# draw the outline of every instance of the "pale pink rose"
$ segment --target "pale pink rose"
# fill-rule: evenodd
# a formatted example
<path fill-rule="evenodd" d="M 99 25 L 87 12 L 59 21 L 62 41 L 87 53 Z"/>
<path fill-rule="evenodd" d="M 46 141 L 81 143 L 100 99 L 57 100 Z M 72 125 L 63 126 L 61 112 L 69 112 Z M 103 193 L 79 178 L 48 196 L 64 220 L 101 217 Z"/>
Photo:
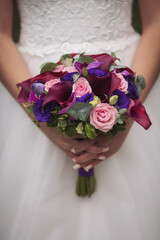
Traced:
<path fill-rule="evenodd" d="M 118 89 L 127 94 L 128 92 L 128 83 L 125 79 L 121 73 L 115 73 L 120 79 L 121 80 L 119 85 L 118 88 Z"/>
<path fill-rule="evenodd" d="M 55 70 L 54 68 L 53 72 L 60 72 L 64 69 L 64 65 L 59 65 Z"/>
<path fill-rule="evenodd" d="M 76 81 L 73 85 L 72 88 L 72 92 L 75 92 L 76 93 L 76 97 L 80 97 L 86 94 L 87 93 L 91 93 L 92 91 L 92 90 L 87 80 L 83 77 L 82 77 L 77 80 Z"/>
<path fill-rule="evenodd" d="M 48 93 L 49 89 L 50 88 L 55 84 L 61 82 L 60 79 L 53 79 L 51 80 L 46 82 L 45 85 L 45 91 L 47 91 Z"/>
<path fill-rule="evenodd" d="M 96 106 L 91 112 L 90 117 L 90 124 L 94 126 L 95 128 L 100 130 L 104 132 L 107 132 L 112 129 L 113 126 L 116 122 L 116 117 L 118 113 L 116 109 L 112 106 L 107 103 L 101 103 L 97 105 Z"/>
<path fill-rule="evenodd" d="M 75 68 L 73 67 L 64 67 L 62 71 L 64 72 L 67 71 L 68 73 L 77 72 L 79 71 Z"/>

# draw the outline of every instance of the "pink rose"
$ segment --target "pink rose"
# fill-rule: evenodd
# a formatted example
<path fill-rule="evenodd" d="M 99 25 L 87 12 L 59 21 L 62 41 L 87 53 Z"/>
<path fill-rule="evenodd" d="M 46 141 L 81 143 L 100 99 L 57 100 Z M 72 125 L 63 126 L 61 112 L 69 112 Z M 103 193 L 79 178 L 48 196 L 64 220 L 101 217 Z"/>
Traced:
<path fill-rule="evenodd" d="M 61 82 L 60 79 L 51 79 L 51 80 L 46 82 L 45 85 L 45 91 L 47 91 L 48 93 L 49 89 L 50 88 L 55 84 Z"/>
<path fill-rule="evenodd" d="M 91 93 L 92 91 L 92 90 L 87 80 L 83 77 L 82 77 L 77 80 L 76 81 L 73 85 L 72 88 L 72 92 L 75 92 L 76 93 L 76 97 L 80 97 L 86 94 L 87 93 Z"/>
<path fill-rule="evenodd" d="M 115 73 L 120 79 L 121 80 L 119 85 L 118 88 L 118 89 L 127 94 L 128 92 L 128 83 L 125 79 L 121 73 Z"/>
<path fill-rule="evenodd" d="M 104 132 L 107 132 L 112 129 L 113 126 L 116 122 L 116 117 L 118 113 L 116 109 L 112 106 L 107 103 L 101 103 L 97 105 L 96 106 L 91 112 L 90 117 L 90 124 L 94 126 L 95 128 L 100 130 Z"/>
<path fill-rule="evenodd" d="M 68 73 L 77 72 L 79 71 L 75 68 L 73 67 L 64 67 L 62 71 L 64 72 L 67 71 Z"/>

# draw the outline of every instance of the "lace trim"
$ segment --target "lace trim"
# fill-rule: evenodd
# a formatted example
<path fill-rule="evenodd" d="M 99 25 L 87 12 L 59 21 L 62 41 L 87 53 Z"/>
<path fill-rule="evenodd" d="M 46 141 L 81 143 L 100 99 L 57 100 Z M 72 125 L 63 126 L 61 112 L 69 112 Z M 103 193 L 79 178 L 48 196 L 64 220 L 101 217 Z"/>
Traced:
<path fill-rule="evenodd" d="M 77 43 L 73 44 L 67 42 L 59 44 L 53 45 L 49 45 L 44 47 L 20 45 L 18 46 L 20 51 L 23 53 L 27 53 L 31 55 L 32 56 L 44 57 L 44 56 L 56 53 L 61 55 L 64 54 L 74 52 L 80 53 L 78 52 L 84 52 L 88 54 L 107 52 L 109 53 L 112 52 L 125 49 L 125 48 L 133 43 L 139 39 L 139 35 L 134 32 L 135 33 L 129 36 L 124 36 L 124 37 L 117 40 L 104 41 L 100 42 L 92 42 L 94 43 L 87 42 L 83 42 L 81 45 L 80 43 L 76 44 Z"/>

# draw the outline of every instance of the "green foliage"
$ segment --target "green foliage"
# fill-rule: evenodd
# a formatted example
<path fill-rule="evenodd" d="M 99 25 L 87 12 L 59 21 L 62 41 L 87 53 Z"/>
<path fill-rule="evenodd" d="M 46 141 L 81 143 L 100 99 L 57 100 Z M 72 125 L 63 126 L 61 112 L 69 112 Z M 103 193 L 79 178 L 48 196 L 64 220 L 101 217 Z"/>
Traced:
<path fill-rule="evenodd" d="M 93 62 L 94 62 L 93 58 L 89 56 L 86 56 L 82 55 L 84 56 L 79 56 L 78 60 L 77 58 L 76 61 L 77 62 L 81 63 L 85 63 L 89 64 Z"/>
<path fill-rule="evenodd" d="M 88 76 L 88 72 L 86 68 L 83 68 L 82 71 L 82 75 L 86 78 Z"/>
<path fill-rule="evenodd" d="M 77 133 L 81 135 L 84 135 L 85 134 L 84 129 L 83 122 L 82 122 L 78 123 L 78 124 L 76 128 Z"/>
<path fill-rule="evenodd" d="M 75 73 L 73 76 L 73 82 L 74 82 L 80 77 L 80 73 L 78 72 L 79 73 Z"/>
<path fill-rule="evenodd" d="M 75 103 L 72 107 L 71 106 L 67 112 L 68 114 L 76 120 L 86 121 L 84 122 L 86 122 L 91 111 L 92 107 L 92 105 L 88 103 Z"/>
<path fill-rule="evenodd" d="M 111 73 L 114 69 L 115 68 L 121 69 L 122 67 L 122 69 L 127 67 L 126 66 L 120 65 L 111 65 L 110 69 L 109 70 Z"/>
<path fill-rule="evenodd" d="M 88 123 L 86 123 L 85 128 L 85 132 L 88 138 L 93 139 L 97 136 L 95 128 L 90 124 Z"/>
<path fill-rule="evenodd" d="M 125 129 L 126 124 L 124 120 L 123 119 L 123 123 L 116 123 L 110 131 L 106 133 L 103 134 L 106 135 L 109 142 L 112 142 L 113 138 L 120 132 L 124 131 L 126 128 Z"/>
<path fill-rule="evenodd" d="M 138 95 L 140 98 L 142 90 L 141 88 L 141 84 L 140 86 L 139 82 L 134 82 L 135 85 L 137 89 Z"/>
<path fill-rule="evenodd" d="M 60 59 L 62 64 L 63 64 L 64 60 L 68 58 L 71 59 L 72 58 L 70 54 L 66 54 L 60 57 L 62 58 Z"/>
<path fill-rule="evenodd" d="M 137 82 L 140 84 L 142 90 L 145 89 L 146 85 L 146 83 L 144 77 L 142 75 L 138 75 L 136 81 Z"/>
<path fill-rule="evenodd" d="M 125 108 L 121 109 L 120 108 L 119 113 L 120 115 L 124 115 L 127 111 L 127 109 Z"/>
<path fill-rule="evenodd" d="M 76 134 L 76 125 L 69 125 L 67 126 L 66 127 L 64 131 L 66 136 L 67 135 L 69 137 L 74 137 Z"/>
<path fill-rule="evenodd" d="M 111 52 L 111 56 L 114 58 L 116 58 L 116 54 L 113 52 Z"/>
<path fill-rule="evenodd" d="M 57 69 L 55 68 L 59 65 L 53 62 L 46 62 L 44 63 L 39 67 L 41 68 L 40 72 L 41 74 L 47 71 L 53 71 L 55 69 Z"/>

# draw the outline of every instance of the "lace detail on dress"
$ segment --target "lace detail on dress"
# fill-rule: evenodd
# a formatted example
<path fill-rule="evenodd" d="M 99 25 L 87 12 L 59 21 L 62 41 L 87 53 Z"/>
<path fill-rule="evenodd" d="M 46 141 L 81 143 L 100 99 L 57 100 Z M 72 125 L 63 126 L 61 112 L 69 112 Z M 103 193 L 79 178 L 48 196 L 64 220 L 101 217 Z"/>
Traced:
<path fill-rule="evenodd" d="M 132 0 L 65 0 L 19 0 L 18 4 L 20 11 L 21 25 L 20 50 L 41 56 L 55 52 L 60 49 L 62 53 L 80 51 L 95 52 L 95 49 L 102 51 L 106 51 L 119 49 L 123 49 L 126 45 L 131 44 L 136 35 L 131 25 L 131 12 Z"/>

